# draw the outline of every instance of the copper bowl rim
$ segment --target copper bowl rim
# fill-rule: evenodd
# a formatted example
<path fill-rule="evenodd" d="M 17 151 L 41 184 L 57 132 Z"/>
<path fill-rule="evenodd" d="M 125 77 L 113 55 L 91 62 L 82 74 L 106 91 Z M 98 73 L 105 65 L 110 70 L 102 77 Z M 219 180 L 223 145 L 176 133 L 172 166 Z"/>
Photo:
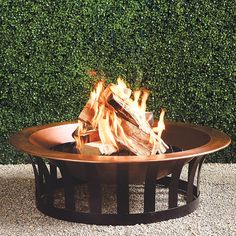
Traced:
<path fill-rule="evenodd" d="M 232 142 L 229 136 L 222 132 L 212 128 L 188 123 L 167 121 L 166 123 L 172 125 L 183 127 L 183 126 L 203 132 L 209 136 L 209 142 L 201 146 L 191 149 L 178 152 L 146 156 L 100 156 L 86 155 L 70 153 L 61 152 L 53 150 L 40 146 L 33 144 L 30 140 L 30 136 L 34 133 L 41 130 L 53 127 L 64 125 L 72 124 L 76 124 L 76 122 L 64 122 L 47 124 L 47 125 L 29 127 L 11 135 L 10 140 L 11 145 L 15 147 L 18 150 L 34 156 L 57 160 L 87 163 L 135 163 L 168 161 L 172 160 L 187 159 L 212 153 L 220 150 L 228 146 Z"/>

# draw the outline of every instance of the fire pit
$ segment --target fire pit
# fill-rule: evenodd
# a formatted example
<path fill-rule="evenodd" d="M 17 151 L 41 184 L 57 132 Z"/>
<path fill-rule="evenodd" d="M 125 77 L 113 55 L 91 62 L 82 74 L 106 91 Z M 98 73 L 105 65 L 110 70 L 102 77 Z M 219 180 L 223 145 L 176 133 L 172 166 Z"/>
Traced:
<path fill-rule="evenodd" d="M 199 201 L 199 181 L 200 171 L 205 155 L 219 150 L 229 145 L 230 139 L 227 135 L 214 129 L 188 124 L 169 122 L 164 123 L 165 109 L 161 111 L 159 121 L 154 121 L 152 112 L 146 112 L 146 103 L 149 93 L 146 89 L 133 91 L 126 85 L 122 79 L 118 77 L 117 84 L 109 84 L 106 88 L 103 80 L 98 82 L 93 90 L 87 103 L 79 116 L 79 121 L 72 123 L 62 123 L 28 128 L 13 135 L 10 140 L 12 145 L 18 149 L 29 154 L 31 159 L 35 175 L 36 195 L 36 204 L 38 209 L 47 215 L 60 219 L 85 223 L 119 225 L 154 222 L 183 216 L 192 212 L 197 208 Z M 142 184 L 144 189 L 143 198 L 143 210 L 138 213 L 132 213 L 129 206 L 130 200 L 130 188 L 131 184 Z M 116 198 L 113 203 L 117 205 L 116 213 L 105 213 L 102 205 L 106 200 L 102 188 L 103 183 L 115 186 Z M 79 197 L 77 189 L 82 185 L 87 185 L 89 212 L 85 211 L 78 208 Z M 166 195 L 168 208 L 163 210 L 156 207 L 156 199 L 160 197 L 156 191 L 163 187 L 167 188 Z M 183 167 L 188 164 L 188 176 L 186 180 L 180 178 Z M 181 205 L 179 199 L 183 198 L 185 203 Z"/>
<path fill-rule="evenodd" d="M 194 211 L 197 207 L 199 203 L 199 181 L 201 166 L 206 155 L 224 148 L 230 144 L 230 138 L 225 134 L 219 131 L 209 128 L 190 124 L 170 122 L 166 122 L 166 128 L 162 135 L 165 142 L 172 146 L 175 152 L 156 155 L 142 156 L 115 156 L 87 155 L 83 154 L 73 153 L 74 141 L 72 134 L 79 124 L 76 122 L 65 122 L 63 123 L 51 124 L 43 126 L 37 126 L 25 129 L 11 136 L 10 142 L 15 148 L 29 154 L 32 161 L 35 176 L 36 196 L 36 205 L 39 210 L 45 214 L 56 218 L 76 222 L 106 225 L 122 225 L 142 223 L 148 223 L 180 217 L 188 214 Z M 139 184 L 142 182 L 144 190 L 143 197 L 144 204 L 143 211 L 139 213 L 130 213 L 129 205 L 130 199 L 129 188 L 131 184 Z M 103 213 L 102 202 L 106 200 L 103 198 L 102 183 L 108 183 L 114 185 L 116 189 L 116 198 L 117 212 L 111 214 Z M 88 188 L 88 194 L 89 212 L 83 212 L 77 208 L 76 203 L 78 201 L 75 189 L 85 184 Z M 155 206 L 157 194 L 155 190 L 163 186 L 167 188 L 167 199 L 168 209 L 164 210 L 158 210 Z M 188 175 L 187 180 L 180 179 L 180 175 L 184 165 L 188 165 Z M 179 202 L 180 195 L 184 198 L 185 204 L 180 206 Z M 59 199 L 62 203 L 59 207 L 55 202 Z M 62 193 L 59 197 L 56 193 L 59 189 Z"/>

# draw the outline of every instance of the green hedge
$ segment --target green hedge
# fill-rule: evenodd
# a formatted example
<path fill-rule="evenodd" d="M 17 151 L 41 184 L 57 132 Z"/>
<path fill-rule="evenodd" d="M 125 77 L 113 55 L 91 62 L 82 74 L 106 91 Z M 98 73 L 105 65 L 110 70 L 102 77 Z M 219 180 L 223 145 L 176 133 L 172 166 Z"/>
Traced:
<path fill-rule="evenodd" d="M 0 163 L 18 163 L 27 161 L 25 156 L 14 151 L 7 142 L 10 134 L 25 127 L 52 122 L 75 119 L 86 101 L 94 79 L 84 74 L 87 70 L 94 69 L 103 73 L 113 81 L 118 75 L 123 75 L 132 87 L 144 86 L 152 91 L 149 107 L 157 115 L 161 107 L 165 107 L 168 111 L 167 115 L 168 119 L 190 122 L 205 125 L 219 129 L 231 135 L 234 143 L 227 149 L 207 159 L 211 161 L 228 162 L 235 162 L 236 117 L 235 44 L 236 46 L 234 30 L 235 2 L 230 0 L 220 1 L 201 0 L 197 1 L 178 0 L 174 1 L 131 0 L 127 1 L 104 0 L 24 1 L 8 1 L 2 0 L 0 4 L 1 25 L 0 80 Z"/>

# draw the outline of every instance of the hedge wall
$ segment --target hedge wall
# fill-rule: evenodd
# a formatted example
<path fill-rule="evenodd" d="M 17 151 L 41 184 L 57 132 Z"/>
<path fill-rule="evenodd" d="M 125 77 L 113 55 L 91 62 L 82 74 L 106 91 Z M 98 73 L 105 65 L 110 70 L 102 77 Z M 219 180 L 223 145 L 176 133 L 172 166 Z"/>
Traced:
<path fill-rule="evenodd" d="M 230 0 L 221 1 L 201 0 L 197 1 L 179 0 L 173 1 L 131 0 L 127 1 L 105 0 L 78 0 L 50 1 L 46 0 L 32 1 L 10 1 L 2 0 L 0 4 L 1 38 L 0 67 L 0 163 L 18 163 L 27 161 L 25 156 L 14 151 L 7 142 L 10 134 L 25 127 L 59 121 L 75 119 L 85 103 L 94 79 L 85 74 L 86 70 L 94 69 L 103 73 L 112 81 L 119 75 L 123 75 L 132 87 L 143 86 L 149 88 L 152 92 L 148 107 L 158 115 L 161 106 L 168 109 L 167 117 L 172 120 L 191 122 L 216 128 L 228 133 L 233 138 L 233 144 L 227 149 L 209 157 L 209 161 L 230 162 L 235 162 L 236 115 L 235 46 L 236 45 L 234 32 L 235 2 Z"/>

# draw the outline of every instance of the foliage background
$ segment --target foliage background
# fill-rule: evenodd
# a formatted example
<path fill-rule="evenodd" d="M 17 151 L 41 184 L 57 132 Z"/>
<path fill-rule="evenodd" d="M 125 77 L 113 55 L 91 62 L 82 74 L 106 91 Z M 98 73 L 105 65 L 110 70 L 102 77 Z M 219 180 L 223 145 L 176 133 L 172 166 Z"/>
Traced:
<path fill-rule="evenodd" d="M 7 142 L 10 134 L 25 127 L 59 121 L 75 119 L 86 101 L 94 79 L 86 75 L 86 71 L 92 69 L 103 73 L 113 82 L 118 75 L 124 76 L 131 87 L 143 86 L 148 88 L 153 92 L 149 101 L 149 109 L 154 111 L 157 116 L 161 106 L 168 109 L 167 119 L 190 122 L 205 125 L 219 129 L 229 134 L 233 140 L 233 144 L 227 149 L 209 157 L 207 161 L 230 162 L 236 162 L 236 128 L 236 120 L 235 41 L 235 2 L 230 0 L 219 1 L 205 0 L 194 1 L 182 0 L 171 1 L 163 0 L 118 1 L 114 0 L 62 0 L 55 1 L 41 0 L 37 1 L 4 0 L 0 1 L 0 44 L 0 163 L 16 163 L 27 162 L 25 155 L 14 151 Z"/>

